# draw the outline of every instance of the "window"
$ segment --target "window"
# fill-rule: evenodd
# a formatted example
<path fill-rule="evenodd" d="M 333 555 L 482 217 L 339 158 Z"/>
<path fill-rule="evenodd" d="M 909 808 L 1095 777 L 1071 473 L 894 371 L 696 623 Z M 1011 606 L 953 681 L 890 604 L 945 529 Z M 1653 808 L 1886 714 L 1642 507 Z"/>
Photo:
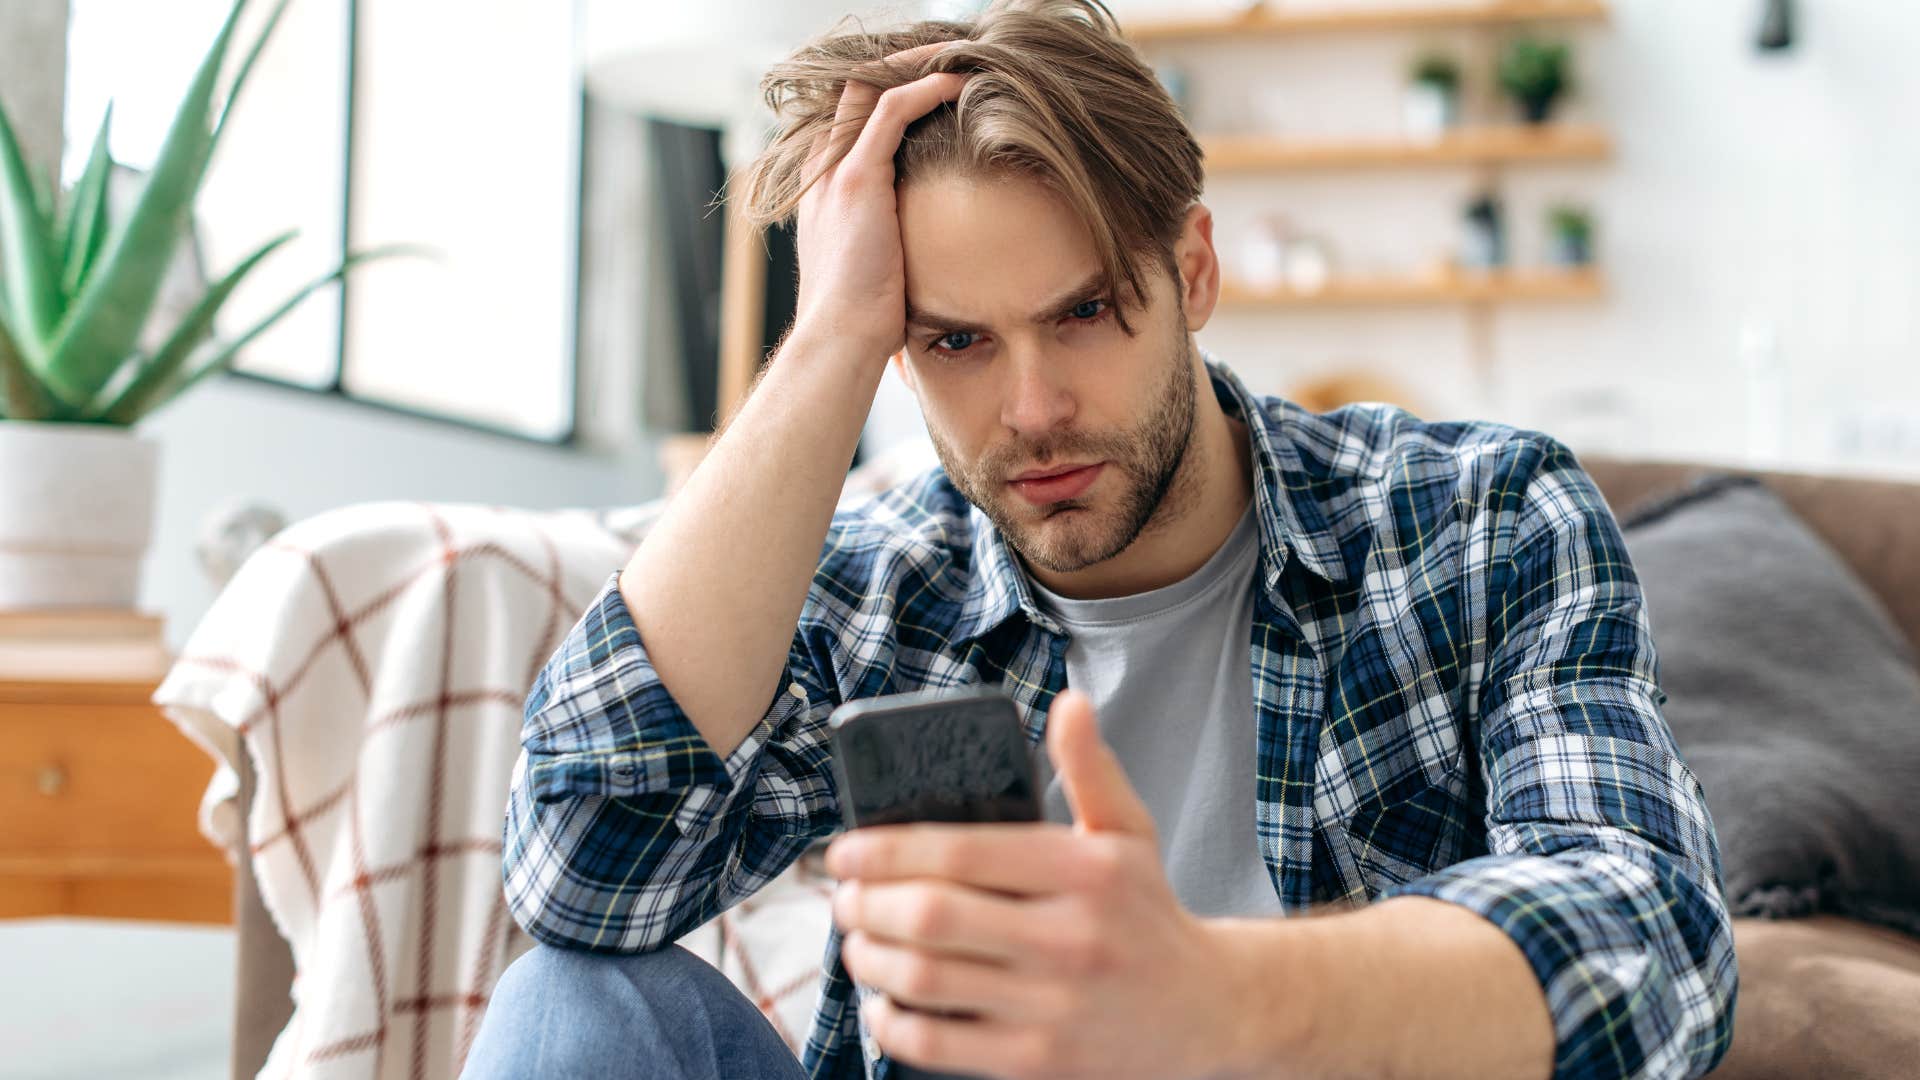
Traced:
<path fill-rule="evenodd" d="M 580 90 L 569 7 L 541 0 L 301 0 L 291 5 L 248 83 L 197 203 L 196 234 L 202 273 L 218 276 L 267 239 L 294 227 L 299 237 L 261 265 L 224 311 L 219 332 L 236 336 L 301 286 L 336 267 L 345 252 L 405 243 L 435 253 L 378 260 L 355 268 L 345 288 L 324 288 L 251 346 L 235 367 L 245 374 L 545 441 L 565 441 L 573 431 Z M 77 175 L 109 98 L 114 102 L 113 146 L 117 160 L 137 170 L 149 166 L 189 80 L 229 8 L 228 0 L 71 0 L 66 174 Z M 229 67 L 236 66 L 273 5 L 254 4 L 241 28 Z"/>

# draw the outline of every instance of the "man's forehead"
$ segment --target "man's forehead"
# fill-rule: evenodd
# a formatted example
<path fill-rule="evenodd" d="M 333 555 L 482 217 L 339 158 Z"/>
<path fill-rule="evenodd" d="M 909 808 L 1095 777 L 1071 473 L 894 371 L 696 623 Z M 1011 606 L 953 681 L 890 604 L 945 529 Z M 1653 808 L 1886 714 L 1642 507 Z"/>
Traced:
<path fill-rule="evenodd" d="M 1061 278 L 1081 266 L 1092 266 L 1100 261 L 1092 228 L 1051 187 L 1027 177 L 979 176 L 952 171 L 904 181 L 897 190 L 899 226 L 909 272 L 989 269 L 1003 275 L 1027 271 Z"/>

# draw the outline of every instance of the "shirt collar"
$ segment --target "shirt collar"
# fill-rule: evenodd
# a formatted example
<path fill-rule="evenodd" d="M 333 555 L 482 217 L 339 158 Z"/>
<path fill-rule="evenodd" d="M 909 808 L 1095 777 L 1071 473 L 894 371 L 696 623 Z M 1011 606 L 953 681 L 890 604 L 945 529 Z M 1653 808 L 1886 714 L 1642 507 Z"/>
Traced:
<path fill-rule="evenodd" d="M 1225 365 L 1201 350 L 1212 388 L 1224 411 L 1246 424 L 1255 470 L 1254 496 L 1261 540 L 1263 587 L 1278 604 L 1277 591 L 1282 568 L 1289 553 L 1320 578 L 1338 584 L 1349 576 L 1337 541 L 1318 494 L 1323 478 L 1309 471 L 1281 424 Z M 969 507 L 975 565 L 954 634 L 956 642 L 968 641 L 990 632 L 1018 611 L 1049 632 L 1064 633 L 1058 623 L 1036 603 L 1025 572 L 1007 541 L 982 510 Z"/>

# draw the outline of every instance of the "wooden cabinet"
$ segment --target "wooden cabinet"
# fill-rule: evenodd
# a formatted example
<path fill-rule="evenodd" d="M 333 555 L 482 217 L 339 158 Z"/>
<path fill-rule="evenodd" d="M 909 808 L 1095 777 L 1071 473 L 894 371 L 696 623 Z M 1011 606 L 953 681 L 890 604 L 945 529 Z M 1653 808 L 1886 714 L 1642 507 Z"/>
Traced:
<path fill-rule="evenodd" d="M 74 916 L 218 923 L 231 922 L 232 872 L 223 853 L 197 831 L 198 804 L 214 770 L 213 762 L 149 701 L 156 682 L 0 678 L 0 918 Z"/>

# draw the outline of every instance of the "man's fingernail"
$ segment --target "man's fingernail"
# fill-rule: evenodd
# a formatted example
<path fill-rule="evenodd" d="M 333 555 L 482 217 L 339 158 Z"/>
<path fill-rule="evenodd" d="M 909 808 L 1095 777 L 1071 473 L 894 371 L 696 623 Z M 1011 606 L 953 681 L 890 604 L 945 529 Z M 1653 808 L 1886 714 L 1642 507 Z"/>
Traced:
<path fill-rule="evenodd" d="M 856 882 L 842 882 L 835 888 L 831 903 L 831 914 L 834 922 L 844 931 L 853 913 L 854 896 L 851 891 L 858 887 Z"/>
<path fill-rule="evenodd" d="M 857 868 L 859 841 L 843 836 L 830 842 L 826 852 L 825 863 L 828 873 L 836 877 L 847 877 L 853 874 Z"/>

